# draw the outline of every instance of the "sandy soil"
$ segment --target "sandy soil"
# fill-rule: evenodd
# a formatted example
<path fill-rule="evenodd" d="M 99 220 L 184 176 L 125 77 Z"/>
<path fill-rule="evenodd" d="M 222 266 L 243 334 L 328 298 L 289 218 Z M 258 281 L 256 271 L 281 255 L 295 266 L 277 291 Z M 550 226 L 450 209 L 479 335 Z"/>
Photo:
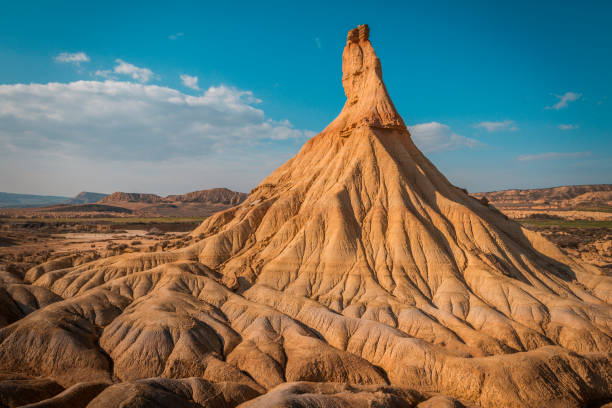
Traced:
<path fill-rule="evenodd" d="M 18 271 L 23 272 L 36 265 L 46 261 L 70 255 L 82 257 L 86 259 L 94 259 L 132 252 L 152 252 L 175 246 L 180 243 L 185 235 L 184 228 L 180 225 L 176 227 L 179 231 L 162 231 L 161 228 L 168 229 L 172 226 L 153 224 L 148 226 L 148 229 L 135 229 L 113 230 L 108 226 L 97 227 L 92 231 L 66 232 L 67 228 L 78 229 L 79 225 L 63 225 L 56 226 L 38 223 L 30 224 L 1 224 L 0 229 L 0 269 Z M 83 229 L 92 229 L 87 225 L 80 225 Z"/>

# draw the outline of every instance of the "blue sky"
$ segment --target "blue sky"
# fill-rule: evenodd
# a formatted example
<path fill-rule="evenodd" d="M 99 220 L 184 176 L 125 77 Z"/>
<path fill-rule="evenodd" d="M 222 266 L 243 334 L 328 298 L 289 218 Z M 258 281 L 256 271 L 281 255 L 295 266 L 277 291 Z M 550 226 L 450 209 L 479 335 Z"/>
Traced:
<path fill-rule="evenodd" d="M 170 194 L 223 185 L 246 192 L 298 150 L 305 140 L 323 129 L 340 111 L 345 100 L 341 84 L 341 55 L 348 29 L 365 22 L 370 25 L 372 42 L 382 63 L 384 79 L 395 105 L 411 129 L 415 141 L 452 182 L 471 191 L 612 182 L 612 2 L 333 2 L 134 2 L 0 2 L 0 191 L 72 195 L 82 190 L 109 192 L 119 190 Z"/>

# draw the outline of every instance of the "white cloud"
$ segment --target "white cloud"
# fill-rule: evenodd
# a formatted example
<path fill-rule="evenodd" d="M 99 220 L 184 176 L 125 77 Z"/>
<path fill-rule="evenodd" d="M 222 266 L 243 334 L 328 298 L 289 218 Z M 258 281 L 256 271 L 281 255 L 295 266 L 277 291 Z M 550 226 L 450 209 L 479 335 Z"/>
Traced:
<path fill-rule="evenodd" d="M 472 148 L 483 145 L 476 140 L 459 135 L 453 132 L 449 126 L 436 122 L 430 122 L 428 123 L 418 124 L 413 126 L 409 126 L 409 130 L 416 145 L 424 152 L 442 151 L 453 150 L 464 147 Z"/>
<path fill-rule="evenodd" d="M 68 63 L 72 63 L 76 65 L 80 65 L 80 63 L 85 62 L 89 62 L 90 60 L 89 56 L 83 52 L 71 53 L 63 52 L 54 57 L 55 62 Z"/>
<path fill-rule="evenodd" d="M 570 124 L 561 124 L 557 127 L 561 130 L 573 130 L 578 129 L 579 126 L 578 125 Z"/>
<path fill-rule="evenodd" d="M 248 148 L 281 140 L 302 142 L 314 133 L 296 129 L 287 121 L 277 121 L 267 118 L 263 111 L 253 106 L 261 101 L 250 92 L 222 86 L 209 88 L 201 96 L 191 96 L 167 87 L 115 81 L 80 81 L 66 83 L 0 85 L 0 151 L 22 156 L 25 162 L 32 152 L 42 152 L 46 155 L 55 154 L 67 157 L 75 157 L 105 160 L 131 160 L 152 162 L 160 160 L 203 157 L 230 151 L 238 146 Z"/>
<path fill-rule="evenodd" d="M 554 159 L 567 158 L 577 158 L 590 156 L 592 152 L 570 152 L 566 153 L 554 152 L 548 152 L 544 153 L 531 155 L 522 155 L 517 157 L 517 160 L 521 161 L 542 160 Z"/>
<path fill-rule="evenodd" d="M 183 36 L 184 34 L 183 32 L 180 32 L 176 33 L 171 35 L 170 34 L 168 38 L 172 40 L 175 40 Z"/>
<path fill-rule="evenodd" d="M 506 120 L 504 121 L 487 121 L 481 122 L 473 126 L 477 128 L 483 128 L 489 132 L 493 132 L 503 130 L 515 131 L 519 128 L 514 124 L 515 122 L 511 120 Z"/>
<path fill-rule="evenodd" d="M 128 63 L 120 59 L 114 61 L 118 64 L 111 70 L 99 70 L 95 71 L 94 75 L 102 78 L 114 80 L 118 79 L 118 75 L 125 75 L 130 77 L 133 79 L 143 83 L 149 82 L 151 79 L 158 78 L 150 69 L 138 67 L 130 63 Z"/>
<path fill-rule="evenodd" d="M 278 166 L 294 155 L 307 138 L 314 136 L 314 132 L 294 128 L 290 122 L 270 119 L 257 106 L 261 101 L 250 92 L 225 86 L 211 87 L 198 96 L 192 96 L 171 88 L 124 81 L 80 81 L 69 83 L 0 85 L 0 191 L 23 191 L 71 194 L 82 190 L 107 191 L 143 191 L 163 194 L 193 191 L 198 189 L 223 186 L 247 192 Z"/>
<path fill-rule="evenodd" d="M 581 93 L 569 92 L 564 93 L 566 94 L 560 95 L 553 95 L 559 99 L 557 103 L 551 106 L 546 107 L 546 109 L 550 109 L 557 110 L 567 107 L 569 102 L 572 102 L 578 100 L 582 95 Z"/>
<path fill-rule="evenodd" d="M 117 76 L 113 74 L 113 71 L 111 70 L 96 70 L 94 74 L 96 76 L 101 77 L 107 79 L 113 79 L 113 80 L 117 79 Z"/>
<path fill-rule="evenodd" d="M 147 68 L 141 68 L 134 65 L 126 62 L 120 59 L 114 60 L 118 65 L 114 67 L 113 72 L 117 74 L 125 75 L 129 76 L 133 79 L 143 83 L 149 82 L 154 76 L 153 72 Z"/>
<path fill-rule="evenodd" d="M 198 77 L 196 76 L 192 76 L 184 74 L 180 75 L 180 77 L 183 84 L 184 85 L 189 88 L 196 90 L 200 89 L 198 85 Z"/>

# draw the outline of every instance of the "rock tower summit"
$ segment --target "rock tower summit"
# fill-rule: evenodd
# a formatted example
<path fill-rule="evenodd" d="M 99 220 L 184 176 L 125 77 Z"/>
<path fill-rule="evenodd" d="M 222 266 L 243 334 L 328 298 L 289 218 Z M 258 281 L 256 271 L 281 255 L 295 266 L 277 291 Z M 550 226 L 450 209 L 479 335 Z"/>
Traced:
<path fill-rule="evenodd" d="M 367 24 L 363 24 L 353 29 L 349 30 L 347 37 L 348 42 L 352 42 L 367 41 L 369 40 L 369 27 Z"/>
<path fill-rule="evenodd" d="M 347 100 L 343 110 L 338 118 L 329 127 L 342 127 L 342 136 L 348 136 L 351 130 L 364 125 L 376 128 L 390 128 L 406 130 L 405 124 L 396 110 L 390 98 L 382 79 L 382 71 L 380 62 L 369 39 L 369 26 L 361 25 L 348 32 L 346 45 L 343 54 L 343 73 L 342 82 Z"/>

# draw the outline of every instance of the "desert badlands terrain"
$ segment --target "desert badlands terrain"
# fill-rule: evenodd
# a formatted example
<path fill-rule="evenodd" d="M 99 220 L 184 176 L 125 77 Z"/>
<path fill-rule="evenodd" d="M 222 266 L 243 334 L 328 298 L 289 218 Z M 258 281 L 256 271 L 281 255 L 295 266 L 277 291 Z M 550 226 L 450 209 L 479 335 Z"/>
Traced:
<path fill-rule="evenodd" d="M 367 25 L 349 31 L 343 55 L 342 81 L 347 101 L 338 117 L 302 147 L 298 154 L 267 177 L 238 205 L 210 216 L 186 236 L 149 239 L 126 250 L 76 254 L 45 261 L 27 270 L 0 270 L 0 406 L 57 407 L 531 407 L 601 407 L 612 402 L 612 277 L 604 270 L 565 253 L 539 233 L 525 228 L 494 208 L 451 184 L 414 144 L 383 83 L 381 65 L 370 42 Z"/>

